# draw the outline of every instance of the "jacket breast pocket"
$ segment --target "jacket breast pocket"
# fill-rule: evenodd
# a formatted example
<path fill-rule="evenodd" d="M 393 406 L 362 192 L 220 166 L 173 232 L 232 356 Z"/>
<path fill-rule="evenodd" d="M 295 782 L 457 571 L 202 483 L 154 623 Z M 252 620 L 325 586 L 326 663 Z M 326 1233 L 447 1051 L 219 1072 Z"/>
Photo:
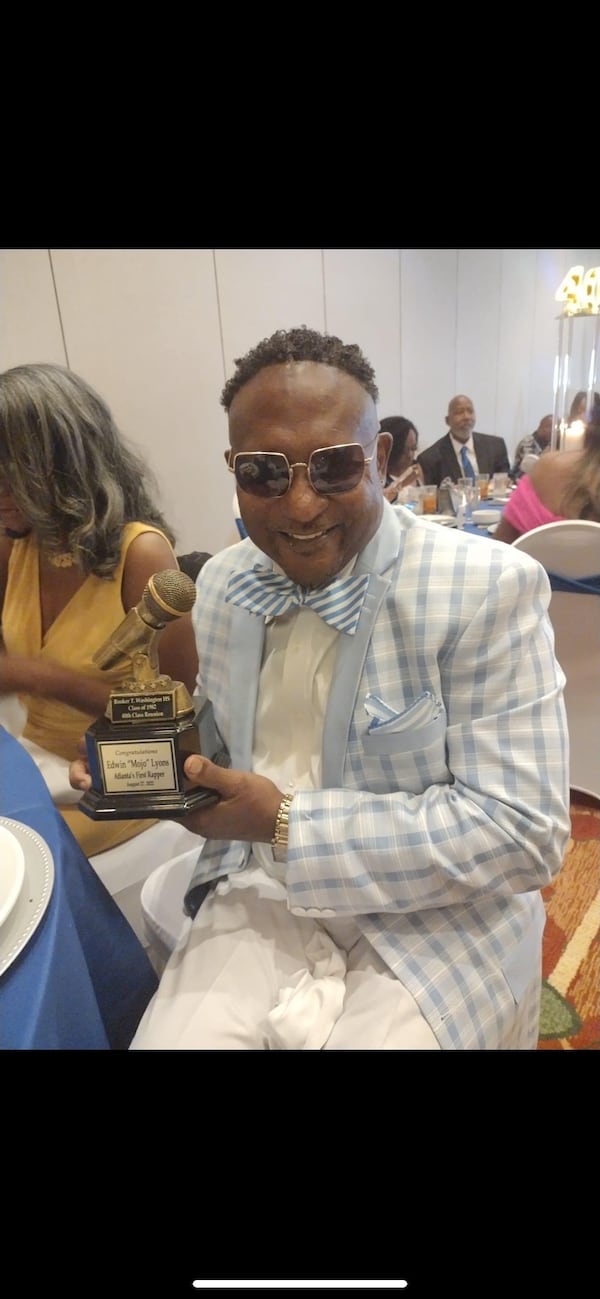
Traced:
<path fill-rule="evenodd" d="M 400 731 L 386 731 L 382 733 L 376 730 L 366 733 L 363 742 L 366 754 L 389 754 L 425 750 L 436 744 L 445 734 L 446 726 L 446 712 L 442 709 L 437 717 L 421 726 Z"/>
<path fill-rule="evenodd" d="M 381 733 L 376 730 L 362 736 L 362 764 L 367 786 L 373 793 L 388 792 L 392 786 L 406 792 L 419 793 L 432 783 L 449 783 L 451 778 L 446 759 L 446 714 L 443 708 L 438 716 L 421 726 L 404 730 Z"/>

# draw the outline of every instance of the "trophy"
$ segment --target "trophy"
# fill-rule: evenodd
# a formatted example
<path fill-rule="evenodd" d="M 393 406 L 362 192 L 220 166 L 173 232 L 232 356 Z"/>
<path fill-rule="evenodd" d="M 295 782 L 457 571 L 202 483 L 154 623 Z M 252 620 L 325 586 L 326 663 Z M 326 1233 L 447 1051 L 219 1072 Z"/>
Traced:
<path fill-rule="evenodd" d="M 178 818 L 219 799 L 214 791 L 190 785 L 182 768 L 187 757 L 197 752 L 222 766 L 230 765 L 228 754 L 216 730 L 210 701 L 205 695 L 192 698 L 184 684 L 160 673 L 157 646 L 164 625 L 190 611 L 196 598 L 196 584 L 180 570 L 163 570 L 150 577 L 141 599 L 94 655 L 94 662 L 104 670 L 131 661 L 131 677 L 112 689 L 104 715 L 90 726 L 85 737 L 92 784 L 77 806 L 92 819 Z"/>

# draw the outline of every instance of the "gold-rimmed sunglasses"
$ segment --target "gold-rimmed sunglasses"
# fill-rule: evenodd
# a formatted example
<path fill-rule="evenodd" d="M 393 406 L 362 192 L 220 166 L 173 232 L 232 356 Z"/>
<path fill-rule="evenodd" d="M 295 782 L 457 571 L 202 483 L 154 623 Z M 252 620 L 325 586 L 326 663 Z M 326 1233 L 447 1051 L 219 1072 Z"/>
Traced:
<path fill-rule="evenodd" d="M 374 455 L 365 456 L 365 449 L 360 443 L 349 443 L 313 450 L 307 462 L 295 462 L 291 465 L 284 453 L 260 451 L 239 452 L 232 456 L 231 449 L 228 454 L 228 468 L 235 476 L 238 486 L 248 494 L 264 499 L 273 499 L 283 496 L 291 487 L 294 469 L 306 467 L 309 483 L 315 492 L 326 495 L 344 493 L 352 490 L 360 483 L 366 466 L 374 459 Z M 378 434 L 366 446 L 373 446 Z"/>

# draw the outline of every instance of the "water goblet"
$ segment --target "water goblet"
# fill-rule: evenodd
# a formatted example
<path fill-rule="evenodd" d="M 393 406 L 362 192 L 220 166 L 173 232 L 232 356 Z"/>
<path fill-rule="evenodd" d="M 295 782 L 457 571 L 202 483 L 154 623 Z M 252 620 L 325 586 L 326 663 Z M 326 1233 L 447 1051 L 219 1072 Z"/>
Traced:
<path fill-rule="evenodd" d="M 480 489 L 478 483 L 469 477 L 458 479 L 458 485 L 461 491 L 464 510 L 464 514 L 465 522 L 472 523 L 472 515 L 473 507 L 479 503 L 480 497 Z"/>

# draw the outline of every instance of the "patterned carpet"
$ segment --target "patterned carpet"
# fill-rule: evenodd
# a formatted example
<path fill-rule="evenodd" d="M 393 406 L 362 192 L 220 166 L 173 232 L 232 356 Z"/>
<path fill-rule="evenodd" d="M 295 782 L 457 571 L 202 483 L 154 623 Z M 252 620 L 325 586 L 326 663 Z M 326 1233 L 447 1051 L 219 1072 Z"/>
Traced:
<path fill-rule="evenodd" d="M 600 803 L 573 791 L 571 798 L 572 835 L 561 871 L 554 884 L 543 891 L 547 914 L 543 951 L 543 982 L 538 1050 L 559 1049 L 600 1050 Z"/>

